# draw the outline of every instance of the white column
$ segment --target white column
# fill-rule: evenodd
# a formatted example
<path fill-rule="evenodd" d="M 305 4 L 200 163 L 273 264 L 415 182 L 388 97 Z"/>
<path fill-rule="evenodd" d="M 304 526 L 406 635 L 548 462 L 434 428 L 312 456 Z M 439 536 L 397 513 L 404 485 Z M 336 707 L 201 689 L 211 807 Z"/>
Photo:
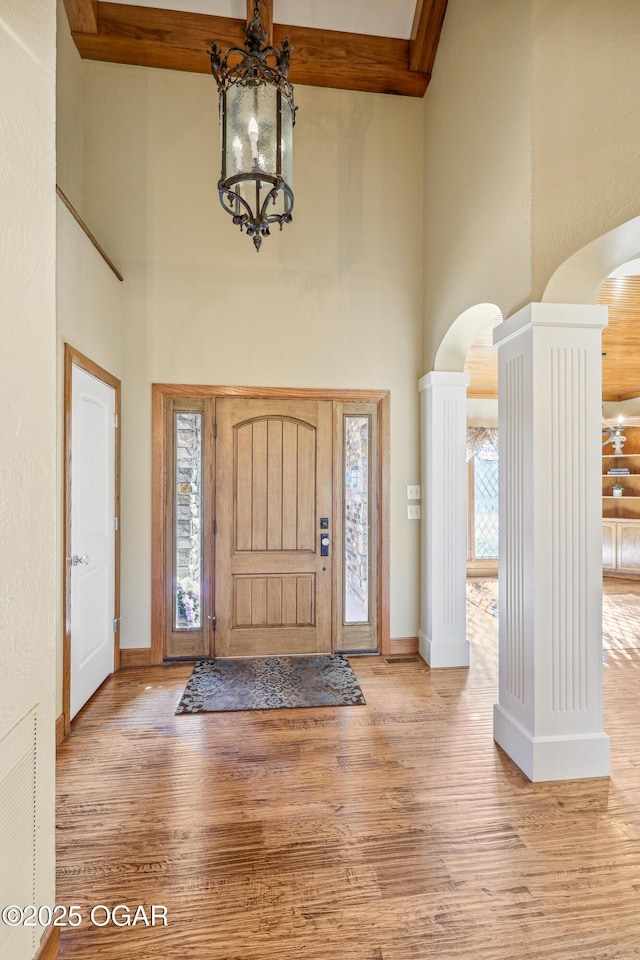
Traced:
<path fill-rule="evenodd" d="M 603 730 L 602 701 L 602 653 L 601 390 L 601 331 L 608 321 L 606 306 L 533 303 L 494 329 L 494 341 L 499 351 L 500 533 L 499 560 L 499 701 L 494 707 L 494 738 L 532 781 L 607 776 L 609 771 L 609 740 Z"/>
<path fill-rule="evenodd" d="M 466 459 L 466 390 L 471 378 L 467 374 L 454 372 L 431 372 L 420 379 L 422 439 L 422 561 L 420 653 L 431 667 L 467 667 L 469 663 L 469 645 L 466 635 L 467 476 Z"/>

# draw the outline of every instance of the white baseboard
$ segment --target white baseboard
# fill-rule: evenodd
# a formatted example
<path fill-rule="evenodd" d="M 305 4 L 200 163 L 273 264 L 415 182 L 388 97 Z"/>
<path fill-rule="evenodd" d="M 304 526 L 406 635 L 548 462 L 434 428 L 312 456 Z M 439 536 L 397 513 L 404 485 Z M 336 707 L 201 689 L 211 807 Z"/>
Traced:
<path fill-rule="evenodd" d="M 420 630 L 419 635 L 419 653 L 431 668 L 445 668 L 468 667 L 470 662 L 470 646 L 468 640 L 446 641 L 433 641 Z"/>
<path fill-rule="evenodd" d="M 533 737 L 511 716 L 498 705 L 494 703 L 494 716 L 493 731 L 494 739 L 531 781 L 536 782 L 590 778 L 609 777 L 610 759 L 609 738 L 605 733 L 581 735 L 549 737 Z"/>

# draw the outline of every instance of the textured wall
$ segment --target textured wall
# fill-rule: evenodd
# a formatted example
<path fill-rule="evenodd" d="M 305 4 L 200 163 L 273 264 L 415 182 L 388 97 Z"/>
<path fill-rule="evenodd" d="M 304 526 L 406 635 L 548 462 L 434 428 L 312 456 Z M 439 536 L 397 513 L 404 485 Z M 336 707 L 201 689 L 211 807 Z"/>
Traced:
<path fill-rule="evenodd" d="M 424 371 L 433 370 L 435 355 L 445 332 L 464 311 L 480 303 L 495 303 L 505 316 L 530 299 L 531 123 L 531 22 L 529 0 L 450 0 L 435 64 L 433 77 L 424 100 L 425 355 Z"/>
<path fill-rule="evenodd" d="M 57 204 L 57 264 L 56 268 L 57 340 L 57 474 L 58 504 L 63 503 L 63 455 L 64 433 L 63 403 L 64 385 L 64 344 L 68 343 L 112 374 L 121 379 L 123 364 L 122 332 L 123 314 L 123 287 L 59 198 Z M 57 584 L 57 658 L 56 707 L 58 716 L 62 711 L 62 648 L 64 632 L 62 617 L 62 568 L 59 563 L 56 568 Z M 63 543 L 63 515 L 60 509 L 58 516 L 58 543 Z"/>
<path fill-rule="evenodd" d="M 123 367 L 122 325 L 123 321 L 123 287 L 59 198 L 57 204 L 57 255 L 56 278 L 57 332 L 57 399 L 58 421 L 57 455 L 58 503 L 63 499 L 63 439 L 64 343 L 68 343 L 115 376 L 122 379 Z M 57 149 L 57 183 L 80 214 L 83 207 L 84 65 L 73 42 L 62 0 L 58 0 L 57 63 L 56 83 L 57 107 L 56 145 Z M 56 570 L 58 599 L 56 707 L 58 716 L 62 711 L 62 650 L 64 627 L 62 620 L 62 569 L 58 563 Z M 58 517 L 58 542 L 62 544 L 63 518 L 61 510 Z"/>
<path fill-rule="evenodd" d="M 54 784 L 55 740 L 54 730 L 55 500 L 55 114 L 55 8 L 46 0 L 5 0 L 0 15 L 0 63 L 4 81 L 0 86 L 0 142 L 3 148 L 0 181 L 0 311 L 2 335 L 0 389 L 0 546 L 1 597 L 0 602 L 0 740 L 33 706 L 38 705 L 37 789 L 39 797 L 36 885 L 37 903 L 54 903 Z M 27 944 L 16 960 L 30 960 L 31 952 Z"/>
<path fill-rule="evenodd" d="M 425 98 L 425 369 L 430 369 L 443 334 L 463 311 L 483 301 L 497 304 L 505 317 L 529 301 L 541 299 L 552 274 L 571 256 L 596 238 L 640 214 L 640 124 L 637 107 L 640 96 L 640 62 L 637 56 L 637 39 L 640 34 L 640 6 L 636 0 L 518 0 L 450 0 L 432 80 Z M 622 260 L 640 252 L 627 242 Z M 579 283 L 573 283 L 573 298 L 582 300 Z M 589 276 L 583 287 L 590 298 Z"/>
<path fill-rule="evenodd" d="M 82 195 L 83 131 L 83 63 L 72 39 L 63 0 L 57 0 L 57 60 L 56 83 L 56 175 L 58 184 L 79 213 L 82 213 L 83 199 Z"/>
<path fill-rule="evenodd" d="M 406 484 L 419 482 L 418 397 L 422 332 L 422 104 L 416 100 L 300 87 L 295 91 L 300 108 L 296 128 L 295 223 L 266 241 L 259 255 L 221 209 L 217 198 L 218 154 L 217 93 L 210 77 L 86 62 L 86 123 L 84 133 L 85 216 L 124 271 L 126 321 L 124 334 L 122 643 L 133 648 L 148 645 L 150 634 L 150 386 L 153 381 L 339 388 L 390 388 L 392 395 L 391 631 L 394 636 L 416 636 L 418 624 L 418 525 L 406 519 Z"/>
<path fill-rule="evenodd" d="M 637 53 L 640 34 L 640 4 L 635 0 L 565 0 L 561 3 L 533 0 L 533 282 L 533 299 L 540 299 L 551 275 L 571 255 L 597 237 L 640 214 L 640 120 L 638 110 L 640 95 L 640 60 Z"/>

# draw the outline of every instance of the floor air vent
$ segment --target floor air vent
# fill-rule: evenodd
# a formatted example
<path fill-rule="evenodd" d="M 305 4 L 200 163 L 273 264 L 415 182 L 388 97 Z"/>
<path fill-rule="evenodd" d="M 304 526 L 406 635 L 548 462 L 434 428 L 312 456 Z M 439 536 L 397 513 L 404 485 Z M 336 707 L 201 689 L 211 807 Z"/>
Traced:
<path fill-rule="evenodd" d="M 411 663 L 420 663 L 420 658 L 416 656 L 409 656 L 403 657 L 399 656 L 397 657 L 385 657 L 385 662 L 390 665 L 402 664 Z"/>
<path fill-rule="evenodd" d="M 33 709 L 0 742 L 0 904 L 4 907 L 12 904 L 22 908 L 35 903 L 36 850 L 36 713 Z M 33 956 L 40 937 L 41 927 L 3 926 L 0 941 L 0 960 L 19 960 Z"/>

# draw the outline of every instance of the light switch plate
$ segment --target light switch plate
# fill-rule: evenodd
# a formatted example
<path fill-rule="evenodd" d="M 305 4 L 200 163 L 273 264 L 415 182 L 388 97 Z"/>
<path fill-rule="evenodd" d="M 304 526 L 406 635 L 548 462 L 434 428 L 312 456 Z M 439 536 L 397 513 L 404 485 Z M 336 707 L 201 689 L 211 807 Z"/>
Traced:
<path fill-rule="evenodd" d="M 421 489 L 420 485 L 407 485 L 407 500 L 421 500 Z"/>
<path fill-rule="evenodd" d="M 420 505 L 407 505 L 407 518 L 411 520 L 416 520 L 421 519 L 421 509 Z"/>

